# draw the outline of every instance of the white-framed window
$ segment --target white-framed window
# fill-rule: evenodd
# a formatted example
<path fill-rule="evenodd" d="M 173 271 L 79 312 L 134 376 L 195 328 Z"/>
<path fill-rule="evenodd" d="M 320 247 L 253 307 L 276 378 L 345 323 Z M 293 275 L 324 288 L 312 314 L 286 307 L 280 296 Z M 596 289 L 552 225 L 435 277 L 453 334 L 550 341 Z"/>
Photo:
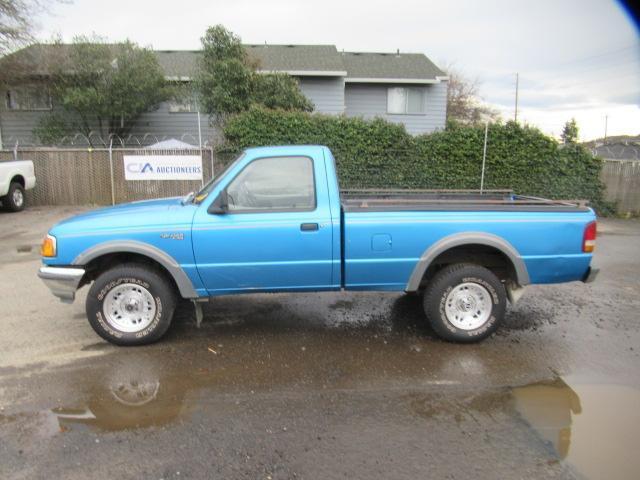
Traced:
<path fill-rule="evenodd" d="M 198 111 L 198 107 L 197 102 L 195 97 L 186 95 L 182 97 L 170 100 L 169 103 L 169 113 L 194 113 Z"/>
<path fill-rule="evenodd" d="M 39 86 L 32 85 L 30 86 L 11 87 L 6 93 L 6 107 L 10 110 L 51 110 L 52 106 L 51 97 L 48 89 L 45 85 Z"/>
<path fill-rule="evenodd" d="M 426 110 L 426 97 L 424 88 L 414 87 L 389 87 L 387 93 L 387 113 L 392 114 L 424 114 Z"/>

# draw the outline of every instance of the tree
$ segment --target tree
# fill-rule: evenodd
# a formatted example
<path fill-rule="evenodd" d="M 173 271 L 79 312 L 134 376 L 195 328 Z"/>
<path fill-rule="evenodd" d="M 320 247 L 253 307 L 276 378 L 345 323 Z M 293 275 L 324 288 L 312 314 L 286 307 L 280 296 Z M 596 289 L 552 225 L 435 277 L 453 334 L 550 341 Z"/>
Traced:
<path fill-rule="evenodd" d="M 47 11 L 48 3 L 38 0 L 0 0 L 0 56 L 28 42 L 33 40 L 33 35 L 34 25 L 33 20 L 37 14 L 41 14 L 43 10 Z"/>
<path fill-rule="evenodd" d="M 252 98 L 254 103 L 274 109 L 309 111 L 313 111 L 313 105 L 304 95 L 299 88 L 297 80 L 289 75 L 284 73 L 273 73 L 269 74 L 253 74 L 253 85 Z"/>
<path fill-rule="evenodd" d="M 113 135 L 124 137 L 131 129 L 140 115 L 153 109 L 172 96 L 172 90 L 165 80 L 164 74 L 152 50 L 140 47 L 128 41 L 115 44 L 108 44 L 98 39 L 79 37 L 69 46 L 62 46 L 61 51 L 66 52 L 53 68 L 51 80 L 51 91 L 55 104 L 61 107 L 66 115 L 52 115 L 44 118 L 35 133 L 42 141 L 46 138 L 50 141 L 62 131 L 79 131 L 89 138 L 90 133 L 96 131 L 104 138 Z"/>
<path fill-rule="evenodd" d="M 572 120 L 566 122 L 563 128 L 561 135 L 562 142 L 565 144 L 576 144 L 578 140 L 579 133 L 579 129 L 575 118 L 570 119 Z"/>
<path fill-rule="evenodd" d="M 197 88 L 202 109 L 208 113 L 220 117 L 246 110 L 250 104 L 252 71 L 250 67 L 246 53 L 241 43 L 240 38 L 227 30 L 221 24 L 209 28 L 201 39 L 203 48 L 202 55 L 196 79 Z"/>
<path fill-rule="evenodd" d="M 207 29 L 202 41 L 203 52 L 198 71 L 196 81 L 201 107 L 215 121 L 223 123 L 229 115 L 245 111 L 253 104 L 275 109 L 311 111 L 314 105 L 302 94 L 296 79 L 286 74 L 280 73 L 265 74 L 256 72 L 259 64 L 248 57 L 239 37 L 220 24 Z"/>
<path fill-rule="evenodd" d="M 0 55 L 6 53 L 16 46 L 26 41 L 31 38 L 32 25 L 31 20 L 33 13 L 33 2 L 29 2 L 24 0 L 0 0 Z"/>
<path fill-rule="evenodd" d="M 447 104 L 447 121 L 455 121 L 467 125 L 482 123 L 486 121 L 494 121 L 498 119 L 499 115 L 497 111 L 482 103 L 479 94 L 479 80 L 470 80 L 457 71 L 453 67 L 447 68 L 449 79 L 448 83 Z"/>

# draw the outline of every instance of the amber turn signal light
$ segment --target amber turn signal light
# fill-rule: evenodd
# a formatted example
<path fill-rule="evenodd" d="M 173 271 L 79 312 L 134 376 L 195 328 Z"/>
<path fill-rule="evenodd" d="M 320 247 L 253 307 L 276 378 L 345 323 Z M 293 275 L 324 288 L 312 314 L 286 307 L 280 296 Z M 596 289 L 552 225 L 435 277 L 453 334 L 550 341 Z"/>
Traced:
<path fill-rule="evenodd" d="M 56 238 L 48 234 L 44 239 L 42 243 L 40 253 L 41 251 L 41 256 L 46 257 L 56 257 Z"/>

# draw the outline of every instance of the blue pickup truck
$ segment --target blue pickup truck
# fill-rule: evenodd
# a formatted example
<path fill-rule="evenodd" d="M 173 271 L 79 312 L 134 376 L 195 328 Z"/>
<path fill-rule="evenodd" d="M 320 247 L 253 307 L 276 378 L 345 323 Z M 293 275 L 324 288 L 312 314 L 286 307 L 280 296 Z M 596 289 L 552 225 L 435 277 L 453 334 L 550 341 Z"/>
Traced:
<path fill-rule="evenodd" d="M 324 146 L 274 146 L 248 149 L 223 172 L 196 193 L 187 196 L 123 204 L 82 214 L 56 224 L 43 240 L 40 276 L 55 296 L 72 303 L 78 288 L 92 283 L 85 302 L 89 322 L 100 337 L 119 345 L 138 345 L 158 341 L 169 328 L 178 297 L 194 300 L 198 324 L 202 318 L 201 302 L 218 295 L 259 292 L 297 292 L 351 290 L 395 291 L 422 294 L 426 317 L 439 337 L 450 341 L 473 342 L 490 336 L 504 319 L 507 300 L 516 301 L 526 285 L 593 280 L 598 271 L 590 266 L 595 242 L 596 227 L 594 211 L 582 205 L 514 195 L 507 192 L 464 193 L 453 191 L 339 191 L 333 154 Z"/>

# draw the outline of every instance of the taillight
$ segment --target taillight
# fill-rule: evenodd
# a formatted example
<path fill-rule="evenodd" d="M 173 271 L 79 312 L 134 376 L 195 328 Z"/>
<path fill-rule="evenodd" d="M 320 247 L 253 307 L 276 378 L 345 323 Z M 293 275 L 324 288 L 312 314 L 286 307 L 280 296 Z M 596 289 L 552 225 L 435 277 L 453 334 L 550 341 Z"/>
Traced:
<path fill-rule="evenodd" d="M 582 247 L 582 251 L 585 253 L 590 253 L 594 251 L 595 245 L 597 225 L 595 220 L 586 225 L 584 232 Z"/>

